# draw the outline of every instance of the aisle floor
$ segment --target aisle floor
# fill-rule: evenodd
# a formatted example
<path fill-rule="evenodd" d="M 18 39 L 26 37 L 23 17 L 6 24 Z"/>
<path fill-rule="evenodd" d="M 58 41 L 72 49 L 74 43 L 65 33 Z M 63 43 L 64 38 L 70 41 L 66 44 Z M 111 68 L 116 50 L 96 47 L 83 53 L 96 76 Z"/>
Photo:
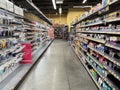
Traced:
<path fill-rule="evenodd" d="M 91 79 L 86 71 L 76 56 L 71 48 L 66 41 L 60 40 L 54 40 L 54 41 L 43 56 L 40 59 L 37 64 L 32 70 L 20 87 L 19 90 L 98 90 L 94 83 Z"/>

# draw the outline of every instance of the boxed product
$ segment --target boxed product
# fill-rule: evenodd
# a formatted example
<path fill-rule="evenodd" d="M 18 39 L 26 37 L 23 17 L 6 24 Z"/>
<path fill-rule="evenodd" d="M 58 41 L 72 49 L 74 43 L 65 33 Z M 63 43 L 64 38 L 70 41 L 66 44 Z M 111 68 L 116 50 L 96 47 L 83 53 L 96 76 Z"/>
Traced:
<path fill-rule="evenodd" d="M 14 9 L 13 4 L 13 3 L 9 1 L 7 1 L 7 10 L 11 11 L 12 13 L 13 11 L 13 7 Z"/>
<path fill-rule="evenodd" d="M 4 9 L 7 9 L 7 1 L 9 0 L 0 0 L 0 7 Z"/>
<path fill-rule="evenodd" d="M 19 14 L 22 16 L 24 16 L 24 12 L 22 8 L 19 8 Z"/>
<path fill-rule="evenodd" d="M 112 36 L 111 38 L 110 36 L 110 41 L 117 42 L 115 41 L 120 41 L 120 37 Z"/>
<path fill-rule="evenodd" d="M 14 6 L 14 12 L 17 14 L 19 14 L 19 7 L 15 5 Z"/>

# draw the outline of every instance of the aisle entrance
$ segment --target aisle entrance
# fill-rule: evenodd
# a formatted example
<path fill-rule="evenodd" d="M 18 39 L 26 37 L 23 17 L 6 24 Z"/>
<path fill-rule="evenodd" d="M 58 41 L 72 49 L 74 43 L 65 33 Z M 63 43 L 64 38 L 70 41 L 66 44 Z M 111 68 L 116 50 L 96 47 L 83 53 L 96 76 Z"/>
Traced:
<path fill-rule="evenodd" d="M 68 46 L 68 43 L 62 40 L 55 40 L 52 44 L 48 49 L 41 59 L 40 59 L 38 63 L 33 69 L 26 79 L 20 87 L 19 90 L 97 90 L 96 86 L 95 85 L 82 65 L 78 59 L 75 55 L 70 46 Z"/>

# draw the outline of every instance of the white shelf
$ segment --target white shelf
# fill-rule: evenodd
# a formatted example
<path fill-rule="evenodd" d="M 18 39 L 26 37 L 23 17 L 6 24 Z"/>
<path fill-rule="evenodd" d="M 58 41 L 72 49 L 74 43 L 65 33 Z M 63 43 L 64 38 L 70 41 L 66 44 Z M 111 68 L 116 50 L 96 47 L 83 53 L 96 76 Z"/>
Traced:
<path fill-rule="evenodd" d="M 93 26 L 97 25 L 104 24 L 101 20 L 100 22 L 98 22 L 86 25 L 80 26 L 80 28 L 83 28 Z"/>
<path fill-rule="evenodd" d="M 34 65 L 37 61 L 40 56 L 42 55 L 52 42 L 53 41 L 49 41 L 44 47 L 41 47 L 37 49 L 38 50 L 34 52 L 33 59 L 33 63 L 30 65 L 21 65 L 17 67 L 19 68 L 16 68 L 14 72 L 13 72 L 7 77 L 6 77 L 4 81 L 3 80 L 1 84 L 0 82 L 0 90 L 16 90 L 17 86 L 19 86 L 23 80 L 23 79 L 29 72 L 29 71 Z"/>
<path fill-rule="evenodd" d="M 104 44 L 105 44 L 106 41 L 105 40 L 93 38 L 84 36 L 79 36 L 85 39 L 91 40 L 97 42 Z"/>
<path fill-rule="evenodd" d="M 71 46 L 73 50 L 83 65 L 84 67 L 87 71 L 92 79 L 100 90 L 101 90 L 101 87 L 92 75 L 88 68 L 83 61 L 82 59 L 81 61 L 81 59 L 76 52 L 72 46 Z"/>

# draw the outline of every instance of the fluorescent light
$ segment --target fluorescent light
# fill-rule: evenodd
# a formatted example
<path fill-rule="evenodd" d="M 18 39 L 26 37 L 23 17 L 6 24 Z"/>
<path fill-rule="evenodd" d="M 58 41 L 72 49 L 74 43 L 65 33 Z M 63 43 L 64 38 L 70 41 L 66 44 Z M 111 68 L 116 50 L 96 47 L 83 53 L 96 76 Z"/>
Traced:
<path fill-rule="evenodd" d="M 62 8 L 59 8 L 59 13 L 61 16 L 62 12 Z"/>
<path fill-rule="evenodd" d="M 85 8 L 92 8 L 92 6 L 82 6 Z"/>
<path fill-rule="evenodd" d="M 73 6 L 73 8 L 91 8 L 93 6 Z"/>
<path fill-rule="evenodd" d="M 83 3 L 84 3 L 88 0 L 84 0 Z"/>
<path fill-rule="evenodd" d="M 63 1 L 56 1 L 56 4 L 63 4 Z"/>
<path fill-rule="evenodd" d="M 55 0 L 52 0 L 53 6 L 55 10 L 56 8 L 56 4 Z"/>

